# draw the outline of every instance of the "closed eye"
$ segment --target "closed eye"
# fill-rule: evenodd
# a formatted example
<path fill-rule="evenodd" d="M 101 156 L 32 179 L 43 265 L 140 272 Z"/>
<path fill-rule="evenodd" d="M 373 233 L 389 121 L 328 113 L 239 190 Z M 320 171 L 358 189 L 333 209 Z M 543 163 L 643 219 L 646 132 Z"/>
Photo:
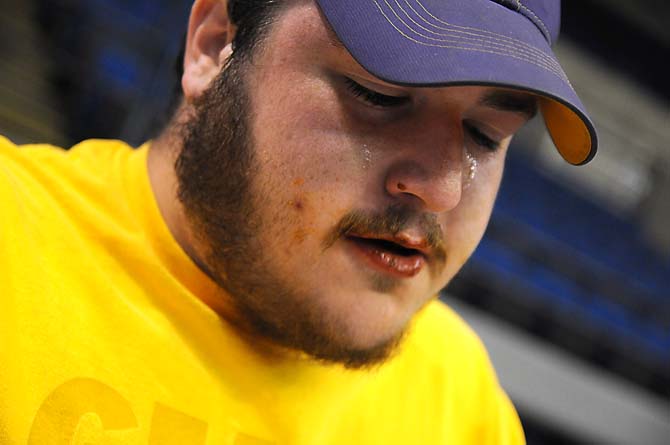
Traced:
<path fill-rule="evenodd" d="M 387 95 L 374 91 L 363 86 L 349 78 L 345 78 L 344 81 L 348 90 L 354 97 L 363 101 L 372 106 L 382 108 L 389 108 L 401 106 L 409 102 L 411 98 L 404 96 L 393 96 Z"/>
<path fill-rule="evenodd" d="M 483 132 L 472 122 L 465 120 L 463 124 L 466 131 L 471 140 L 476 144 L 492 152 L 497 150 L 500 146 L 500 142 L 494 140 L 488 136 Z"/>

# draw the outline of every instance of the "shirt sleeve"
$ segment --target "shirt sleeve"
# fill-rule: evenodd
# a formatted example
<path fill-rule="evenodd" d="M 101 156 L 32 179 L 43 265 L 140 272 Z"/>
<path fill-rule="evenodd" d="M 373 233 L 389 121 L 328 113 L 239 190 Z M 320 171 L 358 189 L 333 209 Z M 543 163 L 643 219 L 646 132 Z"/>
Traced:
<path fill-rule="evenodd" d="M 505 392 L 501 388 L 498 398 L 498 431 L 500 431 L 500 436 L 495 443 L 502 445 L 522 445 L 526 443 L 524 432 L 519 417 L 515 408 Z"/>
<path fill-rule="evenodd" d="M 524 445 L 526 441 L 521 422 L 517 412 L 509 397 L 499 383 L 495 370 L 481 340 L 477 339 L 481 346 L 478 359 L 479 363 L 476 370 L 477 380 L 474 384 L 476 388 L 472 407 L 475 419 L 472 440 L 468 443 L 487 445 Z"/>
<path fill-rule="evenodd" d="M 441 414 L 446 430 L 451 432 L 446 443 L 456 443 L 466 445 L 525 445 L 525 437 L 520 419 L 510 399 L 502 387 L 484 344 L 475 331 L 452 309 L 441 302 L 437 301 L 423 312 L 415 331 L 416 335 L 422 342 L 422 350 L 437 369 L 439 377 L 432 386 L 435 397 L 443 399 L 445 408 Z"/>

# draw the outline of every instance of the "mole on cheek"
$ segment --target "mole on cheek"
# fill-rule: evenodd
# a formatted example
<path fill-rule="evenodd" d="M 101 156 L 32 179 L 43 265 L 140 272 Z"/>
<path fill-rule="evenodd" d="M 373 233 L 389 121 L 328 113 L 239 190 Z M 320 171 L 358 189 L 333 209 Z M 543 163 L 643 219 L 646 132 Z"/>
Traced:
<path fill-rule="evenodd" d="M 288 205 L 298 212 L 301 212 L 306 208 L 307 204 L 307 197 L 302 194 L 296 194 L 292 199 L 287 202 Z"/>
<path fill-rule="evenodd" d="M 290 205 L 297 211 L 302 211 L 305 206 L 305 197 L 300 194 L 296 194 L 293 199 L 289 201 L 289 205 Z M 292 184 L 295 187 L 300 187 L 305 183 L 305 179 L 301 177 L 297 177 L 293 179 Z"/>

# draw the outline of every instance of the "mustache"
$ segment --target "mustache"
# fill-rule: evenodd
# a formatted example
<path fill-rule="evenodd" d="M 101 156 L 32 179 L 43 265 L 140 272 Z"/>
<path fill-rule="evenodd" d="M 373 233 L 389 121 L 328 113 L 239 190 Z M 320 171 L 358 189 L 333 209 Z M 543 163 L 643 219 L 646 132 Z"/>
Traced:
<path fill-rule="evenodd" d="M 374 236 L 395 235 L 411 227 L 420 227 L 420 235 L 426 240 L 427 245 L 437 260 L 444 262 L 446 258 L 446 251 L 441 227 L 435 215 L 431 214 L 419 213 L 402 205 L 395 205 L 387 208 L 382 212 L 374 212 L 358 210 L 351 211 L 344 216 L 326 239 L 324 243 L 324 249 L 332 246 L 337 240 L 353 234 L 364 234 Z"/>

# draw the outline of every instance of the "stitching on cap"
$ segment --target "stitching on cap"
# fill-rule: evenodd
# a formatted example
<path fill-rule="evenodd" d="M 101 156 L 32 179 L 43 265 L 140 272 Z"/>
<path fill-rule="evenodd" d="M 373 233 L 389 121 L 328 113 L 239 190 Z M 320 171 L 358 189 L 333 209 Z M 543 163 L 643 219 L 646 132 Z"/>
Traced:
<path fill-rule="evenodd" d="M 402 35 L 414 42 L 426 46 L 452 48 L 459 48 L 463 49 L 465 45 L 487 49 L 488 51 L 481 51 L 501 55 L 508 55 L 520 60 L 526 61 L 553 73 L 560 78 L 566 81 L 567 79 L 560 66 L 550 66 L 544 61 L 528 55 L 515 52 L 508 48 L 501 48 L 491 47 L 491 42 L 486 42 L 482 44 L 477 44 L 470 42 L 465 42 L 455 37 L 456 42 L 454 42 L 462 45 L 457 47 L 432 43 L 421 42 L 409 36 L 397 27 L 384 11 L 376 0 L 374 0 L 377 7 L 389 23 Z M 446 39 L 437 39 L 426 36 L 418 32 L 406 23 L 390 5 L 387 0 L 384 0 L 387 6 L 393 13 L 398 20 L 410 31 L 416 35 L 425 39 L 437 42 L 444 42 L 453 43 Z"/>
<path fill-rule="evenodd" d="M 542 61 L 530 56 L 512 52 L 509 50 L 487 47 L 486 44 L 477 44 L 456 40 L 463 45 L 478 46 L 488 49 L 488 51 L 481 51 L 501 55 L 508 55 L 520 60 L 526 61 L 553 73 L 560 78 L 565 80 L 565 75 L 559 68 L 559 70 L 552 68 Z M 456 48 L 452 46 L 433 44 L 418 41 L 415 39 L 408 36 L 395 25 L 383 11 L 377 1 L 375 0 L 375 3 L 389 23 L 400 33 L 412 41 L 427 46 L 439 47 Z M 383 0 L 386 4 L 400 22 L 408 28 L 413 33 L 420 37 L 438 42 L 446 40 L 435 39 L 418 32 L 411 27 L 402 19 L 388 2 L 387 0 Z M 455 47 L 458 48 L 465 49 L 465 47 Z"/>
<path fill-rule="evenodd" d="M 516 12 L 519 12 L 522 6 L 522 5 L 520 1 L 521 0 L 515 0 L 517 4 L 517 7 Z"/>
<path fill-rule="evenodd" d="M 518 48 L 505 47 L 499 43 L 488 41 L 481 39 L 469 39 L 472 40 L 477 40 L 480 44 L 465 41 L 461 38 L 457 37 L 451 37 L 458 43 L 465 45 L 487 47 L 505 53 L 510 52 L 537 62 L 538 64 L 560 76 L 561 74 L 557 68 L 549 64 L 544 60 L 538 58 L 533 55 L 525 53 Z M 386 4 L 400 22 L 412 32 L 418 36 L 430 40 L 438 42 L 449 42 L 449 39 L 439 39 L 427 36 L 414 29 L 400 17 L 394 8 L 389 4 L 387 0 L 383 0 Z M 408 16 L 416 25 L 429 32 L 438 35 L 416 23 L 412 18 Z M 406 11 L 402 9 L 396 0 L 396 2 L 402 11 L 407 15 Z M 497 48 L 492 45 L 500 45 L 504 48 Z"/>
<path fill-rule="evenodd" d="M 433 16 L 431 17 L 448 25 L 448 28 L 443 27 L 433 24 L 412 7 L 408 0 L 404 0 L 405 4 L 427 25 L 439 30 L 479 37 L 479 39 L 468 37 L 463 37 L 463 39 L 470 40 L 482 40 L 489 39 L 498 43 L 499 45 L 517 48 L 519 51 L 528 53 L 535 56 L 540 59 L 544 60 L 551 65 L 557 65 L 557 62 L 542 51 L 530 45 L 505 36 L 494 34 L 499 37 L 488 36 L 474 32 L 469 32 L 450 28 L 472 29 L 470 28 L 449 24 L 440 20 Z M 423 29 L 432 34 L 439 35 L 447 35 L 432 31 L 423 27 L 412 19 L 409 13 L 403 9 L 401 5 L 395 0 L 396 3 L 409 19 Z"/>
<path fill-rule="evenodd" d="M 491 36 L 496 36 L 502 40 L 528 48 L 532 52 L 536 52 L 549 59 L 554 64 L 560 68 L 560 66 L 555 60 L 550 58 L 542 51 L 522 40 L 496 33 L 487 29 L 473 28 L 475 27 L 456 25 L 445 21 L 434 15 L 422 4 L 420 0 L 414 0 L 430 17 L 438 22 L 450 27 L 472 31 L 476 35 L 483 37 L 487 34 Z M 413 8 L 412 9 L 418 16 L 422 16 Z M 463 31 L 458 31 L 454 30 L 454 32 L 461 32 Z M 408 2 L 408 6 L 412 7 Z M 438 28 L 436 25 L 431 25 Z M 407 0 L 404 0 L 406 4 Z M 421 17 L 425 20 L 427 19 Z M 476 34 L 481 33 L 483 34 Z M 495 37 L 488 37 L 493 38 Z"/>
<path fill-rule="evenodd" d="M 514 38 L 501 35 L 488 30 L 471 27 L 465 27 L 457 25 L 453 25 L 433 15 L 419 0 L 414 1 L 430 16 L 437 21 L 449 26 L 465 29 L 469 29 L 483 33 L 496 35 L 519 43 L 530 48 L 541 51 L 523 41 Z M 574 90 L 569 80 L 558 63 L 555 61 L 561 74 L 560 77 Z M 389 22 L 397 29 L 389 19 L 382 11 L 382 13 Z M 544 26 L 543 22 L 538 18 L 537 18 L 543 28 Z M 550 35 L 547 35 L 547 40 L 551 43 Z M 379 9 L 380 7 L 378 3 L 374 0 Z M 522 7 L 521 0 L 518 0 L 519 3 Z M 535 14 L 531 10 L 531 14 Z"/>
<path fill-rule="evenodd" d="M 373 0 L 380 12 L 391 26 L 400 34 L 404 37 L 413 42 L 424 46 L 444 48 L 455 49 L 476 52 L 480 52 L 511 57 L 531 64 L 550 72 L 563 80 L 565 75 L 561 75 L 550 69 L 537 63 L 532 59 L 521 57 L 513 53 L 491 50 L 493 49 L 486 49 L 472 48 L 461 46 L 432 44 L 419 41 L 407 35 L 393 23 L 383 10 L 377 1 L 378 0 Z"/>
<path fill-rule="evenodd" d="M 430 30 L 414 20 L 408 12 L 395 0 L 395 2 L 403 13 L 416 25 L 427 32 L 440 37 L 449 37 L 449 33 L 470 35 L 475 37 L 463 37 L 459 36 L 454 38 L 466 40 L 476 41 L 499 46 L 516 50 L 536 59 L 544 61 L 550 66 L 556 62 L 541 51 L 533 47 L 534 51 L 521 47 L 510 42 L 495 38 L 457 30 L 453 30 L 437 26 L 431 23 L 413 9 L 411 5 L 405 1 L 411 10 L 427 25 L 447 32 L 441 33 Z"/>
<path fill-rule="evenodd" d="M 537 50 L 534 46 L 530 45 L 522 40 L 517 39 L 500 34 L 494 32 L 487 29 L 475 28 L 476 27 L 456 25 L 452 23 L 446 22 L 438 17 L 432 14 L 423 4 L 420 0 L 414 0 L 430 17 L 443 24 L 449 26 L 456 28 L 469 30 L 470 31 L 480 32 L 484 34 L 489 34 L 501 37 L 502 39 L 511 41 L 530 48 Z M 417 11 L 414 8 L 411 9 L 415 12 Z M 416 15 L 420 15 L 418 11 Z M 412 6 L 408 4 L 411 8 Z M 407 0 L 404 1 L 407 3 Z"/>
<path fill-rule="evenodd" d="M 458 39 L 478 41 L 510 48 L 526 54 L 530 57 L 543 61 L 548 65 L 560 71 L 560 66 L 555 59 L 552 58 L 542 51 L 528 44 L 519 45 L 515 40 L 505 36 L 499 36 L 504 38 L 502 39 L 491 36 L 482 35 L 475 32 L 468 32 L 456 29 L 449 29 L 458 26 L 449 24 L 449 28 L 438 26 L 430 22 L 411 6 L 407 0 L 403 0 L 414 13 L 421 20 L 427 25 L 439 30 L 445 31 L 449 33 L 455 33 L 478 37 L 464 37 L 458 36 Z M 448 36 L 448 34 L 431 31 L 415 21 L 405 9 L 395 0 L 396 4 L 411 21 L 425 31 L 438 36 Z M 426 11 L 432 17 L 436 20 L 440 20 L 430 14 L 430 12 Z M 468 27 L 459 27 L 463 29 Z"/>
<path fill-rule="evenodd" d="M 536 20 L 537 20 L 542 29 L 545 34 L 545 36 L 550 44 L 552 43 L 551 40 L 551 35 L 548 29 L 540 18 L 531 10 L 525 6 L 521 3 L 521 0 L 517 0 L 517 1 L 523 10 L 529 13 Z"/>

